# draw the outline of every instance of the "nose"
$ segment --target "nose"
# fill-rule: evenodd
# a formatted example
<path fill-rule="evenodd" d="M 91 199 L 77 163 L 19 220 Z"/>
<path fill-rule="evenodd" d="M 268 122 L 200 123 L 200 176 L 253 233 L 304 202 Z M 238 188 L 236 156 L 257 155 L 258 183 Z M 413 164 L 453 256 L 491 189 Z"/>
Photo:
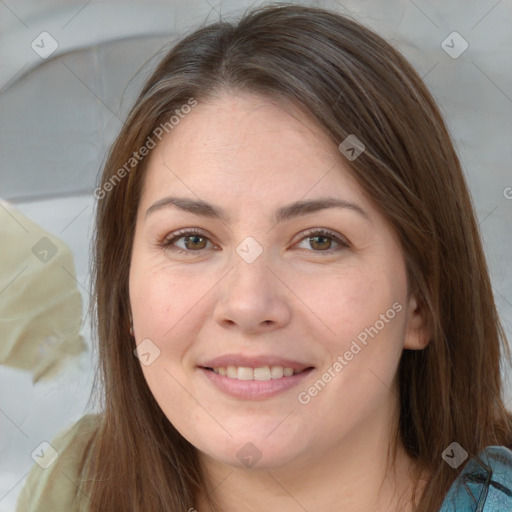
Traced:
<path fill-rule="evenodd" d="M 283 327 L 289 323 L 291 316 L 289 300 L 291 293 L 279 273 L 271 269 L 268 261 L 263 254 L 250 264 L 237 255 L 233 260 L 233 267 L 226 277 L 219 283 L 219 295 L 214 312 L 214 320 L 224 328 L 237 329 L 246 333 L 266 332 Z"/>

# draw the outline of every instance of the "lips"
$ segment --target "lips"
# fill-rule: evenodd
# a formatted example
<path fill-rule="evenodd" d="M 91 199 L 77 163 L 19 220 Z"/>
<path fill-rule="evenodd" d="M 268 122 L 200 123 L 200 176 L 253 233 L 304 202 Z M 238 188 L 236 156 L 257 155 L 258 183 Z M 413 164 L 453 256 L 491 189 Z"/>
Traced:
<path fill-rule="evenodd" d="M 247 379 L 247 372 L 254 371 L 249 367 L 238 367 L 238 370 L 242 369 L 243 374 L 233 378 L 227 375 L 223 375 L 205 367 L 198 367 L 199 375 L 206 379 L 205 382 L 222 392 L 223 394 L 237 399 L 246 400 L 263 400 L 268 399 L 292 389 L 297 386 L 307 378 L 314 371 L 313 367 L 309 367 L 299 372 L 287 376 L 283 375 L 277 378 L 272 377 L 256 378 Z M 228 366 L 227 369 L 236 367 Z"/>
<path fill-rule="evenodd" d="M 206 381 L 225 394 L 238 399 L 249 400 L 264 400 L 285 392 L 296 386 L 310 375 L 314 369 L 313 365 L 304 362 L 272 355 L 249 356 L 238 354 L 228 354 L 201 362 L 197 367 L 201 375 L 206 378 Z"/>

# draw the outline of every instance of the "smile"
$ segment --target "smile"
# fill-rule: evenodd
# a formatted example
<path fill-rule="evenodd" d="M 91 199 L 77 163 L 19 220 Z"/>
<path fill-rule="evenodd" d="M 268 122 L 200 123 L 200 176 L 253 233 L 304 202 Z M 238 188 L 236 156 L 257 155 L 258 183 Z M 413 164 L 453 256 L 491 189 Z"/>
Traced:
<path fill-rule="evenodd" d="M 223 394 L 234 398 L 251 401 L 268 399 L 291 389 L 300 384 L 315 368 L 309 367 L 298 370 L 288 367 L 275 366 L 249 367 L 230 366 L 224 367 L 198 367 L 198 369 L 205 378 L 208 385 L 219 391 Z"/>

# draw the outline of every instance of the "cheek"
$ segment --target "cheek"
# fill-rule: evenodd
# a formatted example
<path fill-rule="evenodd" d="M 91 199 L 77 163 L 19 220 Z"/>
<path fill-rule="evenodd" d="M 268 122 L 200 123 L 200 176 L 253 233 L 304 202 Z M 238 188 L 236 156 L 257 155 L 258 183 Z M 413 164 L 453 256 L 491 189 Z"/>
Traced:
<path fill-rule="evenodd" d="M 294 292 L 310 312 L 309 317 L 315 321 L 318 326 L 318 339 L 324 339 L 329 346 L 330 353 L 348 349 L 352 340 L 358 337 L 364 342 L 365 332 L 369 336 L 367 329 L 375 334 L 375 330 L 370 328 L 375 326 L 380 335 L 393 337 L 400 332 L 401 317 L 393 307 L 393 303 L 402 301 L 402 293 L 400 279 L 390 279 L 376 267 L 372 269 L 352 267 L 325 275 L 319 274 L 314 277 L 298 275 L 294 277 Z"/>
<path fill-rule="evenodd" d="M 202 324 L 197 317 L 197 304 L 209 288 L 205 279 L 200 280 L 171 268 L 166 264 L 155 265 L 148 259 L 143 266 L 141 259 L 134 259 L 130 275 L 130 297 L 137 344 L 146 343 L 148 339 L 158 347 L 158 355 L 146 366 L 141 358 L 141 368 L 149 388 L 155 399 L 166 416 L 180 431 L 190 431 L 194 423 L 201 420 L 201 409 L 186 390 L 187 375 L 182 364 Z M 187 415 L 183 415 L 183 410 L 187 410 Z M 153 353 L 150 347 L 149 352 Z"/>
<path fill-rule="evenodd" d="M 310 283 L 306 302 L 319 318 L 315 323 L 322 326 L 317 339 L 329 355 L 317 378 L 329 383 L 313 383 L 313 388 L 304 389 L 303 400 L 315 400 L 315 407 L 328 409 L 336 402 L 343 411 L 350 410 L 358 417 L 364 417 L 384 399 L 392 386 L 402 350 L 405 314 L 404 298 L 405 290 L 404 283 L 397 274 L 390 277 L 380 269 L 368 268 L 356 269 Z M 335 432 L 340 417 L 334 414 L 331 425 Z"/>
<path fill-rule="evenodd" d="M 163 341 L 174 336 L 184 325 L 193 326 L 199 310 L 198 305 L 212 286 L 205 273 L 197 274 L 173 268 L 166 264 L 153 266 L 149 264 L 143 266 L 134 266 L 130 276 L 130 297 L 137 338 L 141 336 Z"/>

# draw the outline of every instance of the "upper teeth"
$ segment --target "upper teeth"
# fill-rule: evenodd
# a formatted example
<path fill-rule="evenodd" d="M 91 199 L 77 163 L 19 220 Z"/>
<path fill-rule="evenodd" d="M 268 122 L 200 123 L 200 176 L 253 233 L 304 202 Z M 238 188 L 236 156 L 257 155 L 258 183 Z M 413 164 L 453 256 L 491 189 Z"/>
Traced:
<path fill-rule="evenodd" d="M 219 367 L 211 368 L 214 372 L 227 377 L 242 380 L 258 380 L 262 381 L 292 376 L 295 373 L 299 373 L 299 371 L 294 371 L 294 369 L 289 367 L 275 366 L 270 367 L 268 366 L 264 366 L 255 368 L 249 367 L 244 367 L 229 366 L 225 367 Z"/>

